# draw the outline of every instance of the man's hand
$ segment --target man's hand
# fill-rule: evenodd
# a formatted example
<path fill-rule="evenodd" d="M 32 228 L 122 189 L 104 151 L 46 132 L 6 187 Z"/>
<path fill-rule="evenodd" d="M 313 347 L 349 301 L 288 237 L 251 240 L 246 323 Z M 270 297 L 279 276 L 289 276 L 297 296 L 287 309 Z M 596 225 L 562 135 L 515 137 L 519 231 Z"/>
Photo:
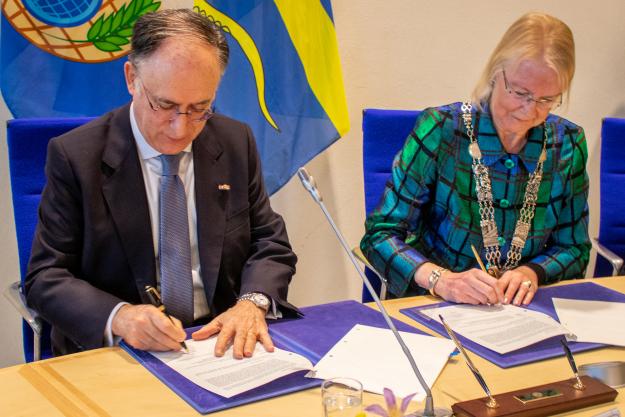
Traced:
<path fill-rule="evenodd" d="M 476 304 L 497 304 L 503 302 L 503 291 L 498 285 L 498 280 L 479 269 L 472 269 L 457 273 L 447 271 L 443 273 L 434 288 L 435 293 L 447 301 L 451 301 L 459 303 Z"/>
<path fill-rule="evenodd" d="M 498 281 L 498 285 L 501 290 L 505 292 L 503 304 L 512 303 L 517 306 L 521 304 L 526 305 L 530 303 L 538 289 L 538 279 L 535 273 L 532 269 L 525 266 L 521 266 L 519 267 L 505 272 Z"/>
<path fill-rule="evenodd" d="M 233 354 L 234 358 L 239 359 L 252 356 L 254 351 L 257 340 L 260 340 L 266 351 L 271 352 L 275 349 L 268 332 L 268 328 L 265 319 L 265 312 L 250 301 L 246 300 L 242 300 L 237 302 L 234 306 L 218 316 L 209 323 L 191 335 L 194 340 L 203 340 L 219 332 L 219 335 L 215 347 L 215 356 L 219 357 L 223 356 L 229 345 L 233 343 Z"/>
<path fill-rule="evenodd" d="M 111 328 L 114 335 L 122 337 L 128 344 L 135 348 L 143 350 L 168 351 L 171 350 L 177 351 L 181 349 L 180 342 L 185 340 L 186 334 L 178 320 L 172 317 L 175 324 L 159 310 L 155 307 L 150 305 L 134 305 L 126 304 L 119 309 L 113 318 Z"/>

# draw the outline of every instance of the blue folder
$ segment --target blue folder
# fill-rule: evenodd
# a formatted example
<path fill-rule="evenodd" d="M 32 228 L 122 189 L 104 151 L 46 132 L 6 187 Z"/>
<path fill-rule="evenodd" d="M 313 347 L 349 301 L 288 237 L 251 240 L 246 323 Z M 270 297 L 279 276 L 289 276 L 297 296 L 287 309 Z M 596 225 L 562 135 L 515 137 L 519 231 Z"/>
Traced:
<path fill-rule="evenodd" d="M 526 308 L 544 313 L 558 320 L 552 298 L 560 298 L 584 300 L 594 300 L 614 302 L 625 302 L 625 294 L 618 292 L 590 282 L 579 283 L 561 286 L 540 288 L 533 300 Z M 461 342 L 465 347 L 478 355 L 503 368 L 507 368 L 565 355 L 559 340 L 561 336 L 550 338 L 524 348 L 504 354 L 500 354 L 484 347 L 458 334 Z M 410 308 L 399 310 L 404 314 L 442 335 L 448 337 L 446 332 L 442 325 L 423 314 L 422 310 L 435 307 L 441 307 L 454 304 L 449 302 L 436 303 L 438 304 Z M 599 348 L 606 345 L 597 343 L 584 343 L 570 342 L 569 346 L 574 353 Z"/>
<path fill-rule="evenodd" d="M 315 365 L 355 324 L 386 328 L 386 324 L 381 314 L 373 309 L 354 301 L 344 301 L 303 308 L 304 318 L 269 321 L 269 331 L 276 347 L 298 353 L 306 357 Z M 321 385 L 321 380 L 303 377 L 309 371 L 302 371 L 291 374 L 254 389 L 229 398 L 225 398 L 201 388 L 170 368 L 148 352 L 135 349 L 122 342 L 120 346 L 128 352 L 140 363 L 200 413 L 205 414 Z M 398 330 L 414 333 L 425 334 L 404 323 L 393 319 Z M 198 328 L 187 329 L 188 337 Z"/>

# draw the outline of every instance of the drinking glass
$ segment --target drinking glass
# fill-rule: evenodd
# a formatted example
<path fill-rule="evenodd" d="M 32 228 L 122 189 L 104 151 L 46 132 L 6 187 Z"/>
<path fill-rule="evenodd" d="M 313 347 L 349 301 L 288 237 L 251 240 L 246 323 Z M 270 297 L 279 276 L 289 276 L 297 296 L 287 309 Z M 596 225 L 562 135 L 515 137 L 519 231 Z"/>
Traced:
<path fill-rule="evenodd" d="M 362 385 L 359 381 L 349 378 L 332 378 L 324 381 L 321 389 L 324 417 L 357 417 L 363 415 L 362 410 Z"/>

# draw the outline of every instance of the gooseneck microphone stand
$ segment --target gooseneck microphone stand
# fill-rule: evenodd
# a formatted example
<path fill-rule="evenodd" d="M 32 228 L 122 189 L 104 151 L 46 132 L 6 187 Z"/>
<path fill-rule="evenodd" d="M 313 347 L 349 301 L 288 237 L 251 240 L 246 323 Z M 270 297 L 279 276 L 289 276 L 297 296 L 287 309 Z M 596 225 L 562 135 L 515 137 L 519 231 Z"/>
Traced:
<path fill-rule="evenodd" d="M 432 393 L 429 387 L 423 378 L 416 364 L 412 355 L 397 330 L 376 292 L 373 288 L 370 282 L 362 270 L 358 262 L 352 253 L 341 232 L 336 225 L 323 202 L 321 195 L 312 176 L 310 176 L 305 168 L 301 167 L 298 171 L 298 175 L 304 187 L 319 205 L 334 232 L 358 273 L 371 296 L 374 300 L 384 318 L 384 319 L 400 345 L 412 368 L 420 384 L 426 393 L 425 406 L 423 411 L 413 414 L 413 416 L 434 417 L 452 416 L 451 410 L 441 408 L 434 408 Z"/>

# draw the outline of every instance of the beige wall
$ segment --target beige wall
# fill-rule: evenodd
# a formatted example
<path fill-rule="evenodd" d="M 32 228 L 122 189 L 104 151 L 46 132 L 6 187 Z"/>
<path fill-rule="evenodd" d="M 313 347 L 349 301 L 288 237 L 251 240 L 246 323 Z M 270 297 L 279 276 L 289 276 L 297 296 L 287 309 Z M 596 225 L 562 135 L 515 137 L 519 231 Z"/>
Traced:
<path fill-rule="evenodd" d="M 361 152 L 361 110 L 367 107 L 417 109 L 467 98 L 492 48 L 512 21 L 528 10 L 542 10 L 558 16 L 571 26 L 576 38 L 578 64 L 569 107 L 558 113 L 585 127 L 588 140 L 591 187 L 591 236 L 597 234 L 598 198 L 599 138 L 601 118 L 607 116 L 625 117 L 625 4 L 620 0 L 575 0 L 527 1 L 497 0 L 467 2 L 458 0 L 438 1 L 408 0 L 332 0 L 352 129 L 349 133 L 308 165 L 309 170 L 316 178 L 330 211 L 352 245 L 357 244 L 363 231 L 364 209 Z M 273 205 L 286 219 L 293 245 L 301 260 L 290 291 L 292 301 L 302 306 L 348 298 L 359 299 L 362 286 L 317 207 L 295 179 L 272 198 Z M 17 277 L 18 271 L 8 180 L 4 131 L 0 128 L 0 215 L 4 220 L 0 224 L 0 263 L 3 267 L 0 283 L 3 287 Z M 21 361 L 21 347 L 16 315 L 2 297 L 0 301 L 0 327 L 2 334 L 0 345 L 0 367 Z M 6 109 L 0 109 L 0 118 L 7 119 Z"/>

